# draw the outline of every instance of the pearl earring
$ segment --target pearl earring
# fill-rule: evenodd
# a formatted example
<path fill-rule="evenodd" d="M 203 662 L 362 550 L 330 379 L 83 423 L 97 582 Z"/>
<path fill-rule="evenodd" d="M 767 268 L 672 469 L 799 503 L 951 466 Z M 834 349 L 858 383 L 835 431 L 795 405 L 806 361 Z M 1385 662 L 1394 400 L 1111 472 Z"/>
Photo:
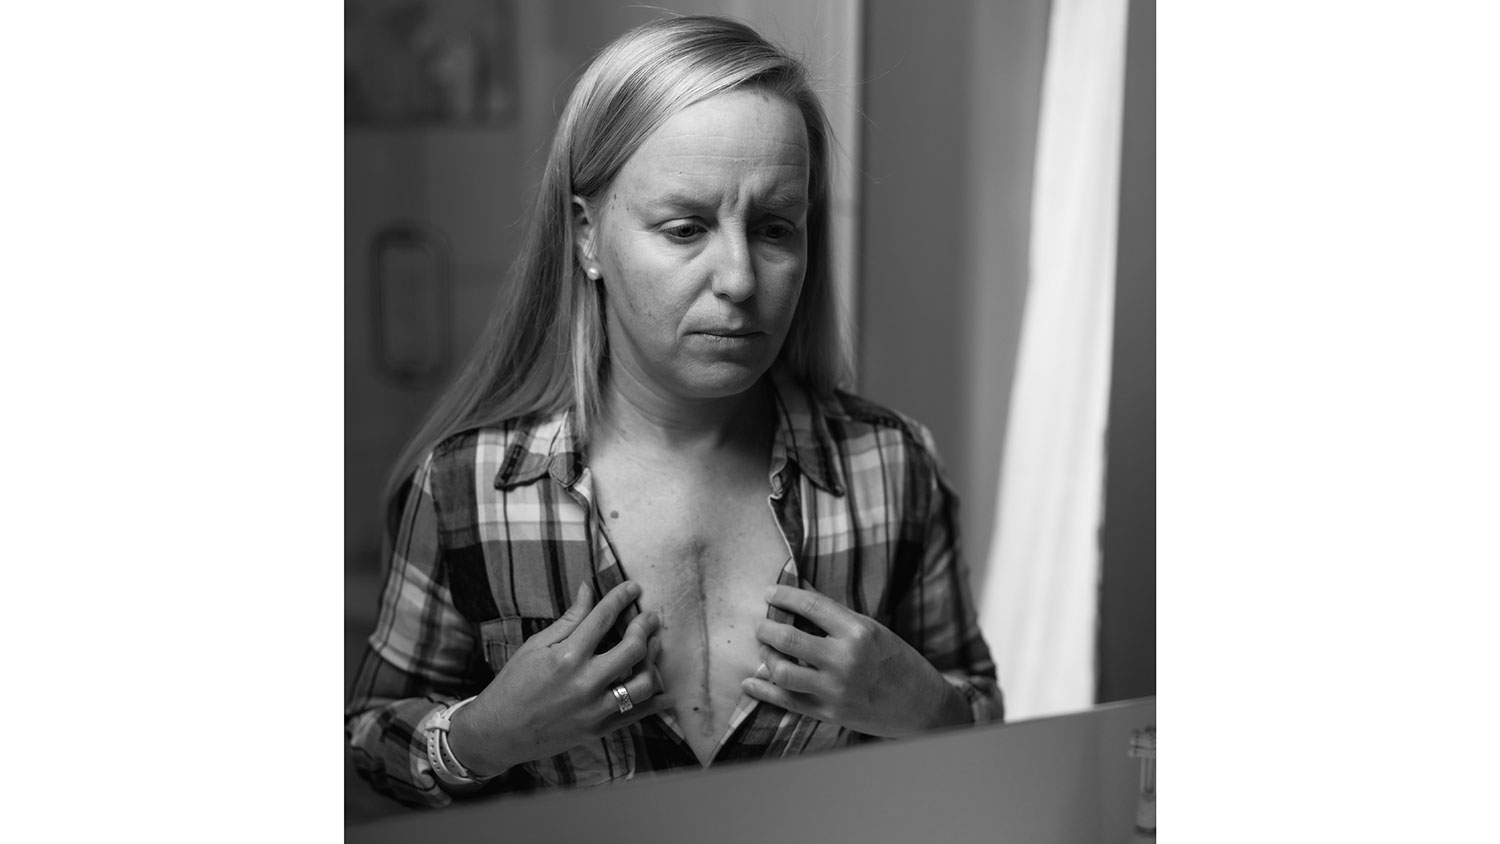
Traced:
<path fill-rule="evenodd" d="M 601 274 L 598 268 L 591 266 L 586 269 L 586 275 L 592 280 L 598 281 Z"/>

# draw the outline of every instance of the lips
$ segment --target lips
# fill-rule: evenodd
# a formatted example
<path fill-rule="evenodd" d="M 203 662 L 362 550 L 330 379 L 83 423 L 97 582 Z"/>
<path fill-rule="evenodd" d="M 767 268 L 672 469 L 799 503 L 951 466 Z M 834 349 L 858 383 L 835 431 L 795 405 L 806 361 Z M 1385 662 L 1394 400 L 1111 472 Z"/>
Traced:
<path fill-rule="evenodd" d="M 712 327 L 697 330 L 694 333 L 704 334 L 712 336 L 729 337 L 746 337 L 764 333 L 760 331 L 749 327 Z"/>

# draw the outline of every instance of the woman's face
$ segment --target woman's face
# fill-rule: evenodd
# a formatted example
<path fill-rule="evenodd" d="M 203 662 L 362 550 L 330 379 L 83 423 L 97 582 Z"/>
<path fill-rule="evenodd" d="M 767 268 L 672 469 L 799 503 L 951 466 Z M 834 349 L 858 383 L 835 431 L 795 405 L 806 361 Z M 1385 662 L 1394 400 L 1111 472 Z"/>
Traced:
<path fill-rule="evenodd" d="M 792 321 L 806 269 L 810 161 L 804 121 L 795 105 L 780 97 L 754 88 L 716 95 L 676 114 L 651 135 L 625 164 L 611 188 L 592 203 L 574 201 L 584 267 L 597 267 L 603 284 L 613 378 L 629 378 L 662 397 L 698 399 L 734 396 L 750 388 L 775 360 Z"/>

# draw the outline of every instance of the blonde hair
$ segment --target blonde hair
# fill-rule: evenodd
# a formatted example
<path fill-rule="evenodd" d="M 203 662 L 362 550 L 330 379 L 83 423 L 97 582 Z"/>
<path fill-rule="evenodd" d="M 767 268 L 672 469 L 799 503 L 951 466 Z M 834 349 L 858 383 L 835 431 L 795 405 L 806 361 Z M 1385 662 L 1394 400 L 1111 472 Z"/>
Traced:
<path fill-rule="evenodd" d="M 627 32 L 596 55 L 574 88 L 560 120 L 512 274 L 473 353 L 398 460 L 388 490 L 394 494 L 428 452 L 444 440 L 463 431 L 554 414 L 571 406 L 580 442 L 586 441 L 591 423 L 597 416 L 608 357 L 601 287 L 589 280 L 576 258 L 571 198 L 576 195 L 591 201 L 605 193 L 633 153 L 664 121 L 692 104 L 733 89 L 755 87 L 788 99 L 804 117 L 811 158 L 806 274 L 794 318 L 778 358 L 815 395 L 826 396 L 848 381 L 848 362 L 832 280 L 829 235 L 829 137 L 826 117 L 803 64 L 739 22 L 713 16 L 685 16 L 657 20 Z"/>

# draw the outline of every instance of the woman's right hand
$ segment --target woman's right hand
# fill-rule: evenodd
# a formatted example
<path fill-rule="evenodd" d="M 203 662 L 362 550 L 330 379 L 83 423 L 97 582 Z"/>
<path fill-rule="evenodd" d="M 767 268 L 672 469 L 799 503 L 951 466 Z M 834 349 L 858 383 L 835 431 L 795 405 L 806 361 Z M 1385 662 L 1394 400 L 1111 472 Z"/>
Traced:
<path fill-rule="evenodd" d="M 570 608 L 551 625 L 526 640 L 479 696 L 454 714 L 448 740 L 456 759 L 479 777 L 497 774 L 515 765 L 552 756 L 670 708 L 655 668 L 660 642 L 654 635 L 660 623 L 655 612 L 640 613 L 628 626 L 620 643 L 603 654 L 594 655 L 599 643 L 621 613 L 641 593 L 638 585 L 627 580 L 614 588 L 595 605 L 590 585 L 584 583 Z M 624 681 L 634 708 L 621 714 L 611 690 Z"/>

